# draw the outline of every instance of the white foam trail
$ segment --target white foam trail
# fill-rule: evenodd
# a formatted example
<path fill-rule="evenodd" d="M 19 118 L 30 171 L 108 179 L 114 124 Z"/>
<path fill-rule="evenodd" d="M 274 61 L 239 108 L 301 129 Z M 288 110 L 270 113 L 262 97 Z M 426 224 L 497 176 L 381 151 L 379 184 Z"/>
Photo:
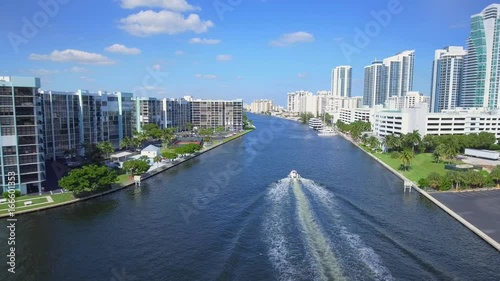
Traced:
<path fill-rule="evenodd" d="M 388 268 L 383 265 L 380 259 L 379 255 L 376 254 L 373 249 L 365 245 L 359 236 L 355 234 L 349 233 L 345 227 L 342 226 L 341 235 L 344 236 L 349 243 L 352 248 L 356 251 L 358 255 L 366 266 L 370 269 L 375 276 L 376 280 L 382 280 L 386 281 L 395 280 L 392 276 Z"/>
<path fill-rule="evenodd" d="M 278 280 L 293 280 L 300 275 L 295 268 L 301 268 L 292 264 L 291 258 L 291 254 L 289 250 L 289 242 L 286 238 L 285 234 L 286 218 L 281 212 L 289 205 L 290 200 L 289 179 L 284 179 L 272 185 L 269 190 L 267 196 L 271 202 L 271 212 L 267 216 L 264 226 L 267 241 L 269 245 L 269 257 L 272 264 L 279 274 Z"/>
<path fill-rule="evenodd" d="M 347 241 L 349 245 L 355 252 L 358 257 L 370 270 L 375 276 L 375 280 L 394 280 L 388 268 L 383 265 L 379 255 L 377 255 L 373 249 L 365 245 L 360 237 L 347 231 L 346 227 L 341 226 L 341 236 Z M 334 196 L 330 191 L 310 180 L 302 180 L 303 184 L 330 212 L 337 220 L 339 226 L 341 222 L 337 204 L 335 202 Z"/>
<path fill-rule="evenodd" d="M 317 265 L 320 280 L 344 280 L 345 278 L 337 260 L 331 248 L 331 242 L 324 236 L 323 232 L 312 214 L 308 201 L 301 189 L 299 184 L 297 181 L 293 181 L 293 189 L 297 204 L 297 212 L 299 221 L 304 235 L 305 241 L 313 258 L 313 263 Z"/>

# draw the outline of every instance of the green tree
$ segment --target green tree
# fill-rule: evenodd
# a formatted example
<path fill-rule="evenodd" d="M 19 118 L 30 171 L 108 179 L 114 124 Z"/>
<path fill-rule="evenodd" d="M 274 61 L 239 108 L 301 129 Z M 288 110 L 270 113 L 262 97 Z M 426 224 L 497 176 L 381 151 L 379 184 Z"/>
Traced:
<path fill-rule="evenodd" d="M 447 161 L 447 163 L 451 164 L 458 154 L 458 150 L 456 146 L 452 145 L 445 145 L 444 150 L 444 156 Z"/>
<path fill-rule="evenodd" d="M 133 138 L 128 137 L 124 137 L 126 138 L 123 138 L 119 145 L 119 148 L 122 149 L 131 149 L 129 148 L 134 147 L 134 143 L 132 139 Z"/>
<path fill-rule="evenodd" d="M 414 130 L 413 132 L 409 133 L 403 137 L 404 141 L 405 147 L 410 148 L 415 152 L 415 148 L 418 147 L 421 142 L 422 141 L 421 136 L 418 130 Z"/>
<path fill-rule="evenodd" d="M 400 137 L 393 134 L 389 135 L 387 135 L 384 140 L 384 144 L 388 152 L 393 151 L 399 151 L 401 150 L 402 142 Z"/>
<path fill-rule="evenodd" d="M 427 181 L 430 187 L 436 190 L 440 187 L 442 183 L 442 179 L 441 175 L 435 172 L 433 172 L 429 174 L 427 178 Z"/>
<path fill-rule="evenodd" d="M 452 188 L 455 188 L 458 192 L 458 190 L 463 182 L 464 182 L 464 172 L 453 171 L 449 171 L 448 173 L 447 171 L 446 177 L 451 183 L 452 184 Z"/>
<path fill-rule="evenodd" d="M 215 128 L 215 131 L 217 134 L 221 134 L 225 132 L 226 130 L 227 129 L 223 126 L 217 126 L 219 127 Z"/>
<path fill-rule="evenodd" d="M 158 164 L 156 165 L 157 167 L 160 165 L 157 165 L 162 161 L 162 157 L 158 155 L 153 158 L 154 163 Z"/>
<path fill-rule="evenodd" d="M 173 160 L 177 158 L 178 156 L 178 154 L 173 152 L 165 151 L 163 153 L 162 151 L 162 156 L 170 160 Z"/>
<path fill-rule="evenodd" d="M 480 188 L 484 186 L 486 182 L 486 180 L 484 176 L 480 172 L 472 170 L 465 172 L 464 178 L 464 182 L 471 188 Z"/>
<path fill-rule="evenodd" d="M 106 159 L 109 159 L 109 155 L 115 151 L 115 149 L 111 142 L 109 141 L 104 141 L 106 142 L 101 142 L 97 144 L 97 148 L 105 155 L 106 155 Z"/>
<path fill-rule="evenodd" d="M 411 165 L 411 161 L 415 158 L 415 155 L 413 151 L 408 149 L 404 149 L 400 154 L 400 159 L 402 163 L 402 167 L 404 171 L 408 171 L 408 169 Z"/>
<path fill-rule="evenodd" d="M 141 175 L 145 173 L 149 170 L 151 166 L 147 160 L 143 159 L 133 159 L 135 160 L 130 160 L 125 162 L 123 165 L 123 170 L 124 170 L 129 174 L 136 176 Z"/>
<path fill-rule="evenodd" d="M 59 180 L 58 184 L 62 188 L 73 192 L 77 195 L 84 192 L 93 192 L 98 191 L 105 188 L 109 188 L 116 180 L 117 176 L 115 172 L 111 171 L 105 166 L 89 165 L 81 168 L 70 171 L 68 175 Z"/>
<path fill-rule="evenodd" d="M 90 163 L 98 164 L 102 162 L 103 158 L 103 153 L 95 143 L 84 142 L 84 143 L 80 145 L 84 148 L 84 155 Z"/>
<path fill-rule="evenodd" d="M 164 147 L 167 148 L 171 142 L 175 139 L 175 135 L 173 129 L 169 128 L 162 130 L 162 134 L 161 139 Z"/>
<path fill-rule="evenodd" d="M 301 113 L 300 116 L 300 122 L 303 124 L 308 124 L 310 119 L 315 117 L 314 116 L 312 113 Z"/>
<path fill-rule="evenodd" d="M 491 171 L 490 176 L 495 183 L 497 187 L 500 187 L 500 166 L 497 166 Z"/>
<path fill-rule="evenodd" d="M 376 151 L 379 150 L 380 146 L 380 141 L 376 138 L 378 137 L 372 136 L 370 136 L 367 141 L 368 145 L 374 150 Z"/>
<path fill-rule="evenodd" d="M 423 189 L 426 189 L 424 188 L 430 187 L 430 184 L 428 179 L 426 178 L 420 178 L 418 182 L 418 186 Z"/>
<path fill-rule="evenodd" d="M 192 131 L 194 126 L 192 123 L 187 123 L 186 122 L 185 127 L 187 131 Z M 246 116 L 245 114 L 244 116 Z"/>
<path fill-rule="evenodd" d="M 445 144 L 439 144 L 435 149 L 433 153 L 433 157 L 436 163 L 439 163 L 443 160 L 442 159 L 446 157 L 446 154 L 447 148 Z"/>

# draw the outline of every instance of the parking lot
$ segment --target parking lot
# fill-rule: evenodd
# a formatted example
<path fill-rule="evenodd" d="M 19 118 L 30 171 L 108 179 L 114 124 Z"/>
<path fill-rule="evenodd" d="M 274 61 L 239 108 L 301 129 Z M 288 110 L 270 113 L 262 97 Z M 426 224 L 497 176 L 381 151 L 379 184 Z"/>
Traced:
<path fill-rule="evenodd" d="M 500 243 L 500 190 L 491 190 L 489 191 L 478 191 L 454 193 L 433 193 L 431 195 L 468 221 L 495 240 Z"/>
<path fill-rule="evenodd" d="M 488 166 L 495 166 L 500 165 L 500 161 L 491 160 L 479 158 L 472 157 L 466 156 L 460 156 L 459 159 L 461 160 L 465 163 L 473 165 Z"/>

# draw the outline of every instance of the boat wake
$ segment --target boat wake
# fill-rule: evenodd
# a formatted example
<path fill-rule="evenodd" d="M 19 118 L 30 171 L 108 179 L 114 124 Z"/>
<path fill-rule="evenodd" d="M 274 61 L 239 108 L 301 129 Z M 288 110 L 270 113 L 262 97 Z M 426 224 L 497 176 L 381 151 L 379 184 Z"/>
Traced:
<path fill-rule="evenodd" d="M 388 269 L 383 265 L 381 260 L 374 250 L 366 245 L 358 235 L 349 232 L 343 224 L 334 196 L 330 191 L 310 180 L 302 178 L 298 179 L 285 178 L 273 184 L 267 194 L 269 209 L 264 225 L 264 233 L 268 248 L 268 256 L 276 271 L 278 280 L 361 280 L 365 279 L 376 280 L 394 280 Z"/>

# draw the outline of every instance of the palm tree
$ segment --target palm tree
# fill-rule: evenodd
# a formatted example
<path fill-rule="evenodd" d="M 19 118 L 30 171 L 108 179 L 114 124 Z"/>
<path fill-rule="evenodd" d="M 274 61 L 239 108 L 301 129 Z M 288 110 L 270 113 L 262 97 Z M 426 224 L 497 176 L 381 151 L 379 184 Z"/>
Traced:
<path fill-rule="evenodd" d="M 445 146 L 445 147 L 443 152 L 446 159 L 447 159 L 447 163 L 451 164 L 453 159 L 454 159 L 457 157 L 458 153 L 457 147 L 450 145 Z"/>
<path fill-rule="evenodd" d="M 133 142 L 132 138 L 128 137 L 124 137 L 126 138 L 123 138 L 119 145 L 119 148 L 122 149 L 128 149 L 133 146 Z"/>
<path fill-rule="evenodd" d="M 460 187 L 464 180 L 463 176 L 463 172 L 451 171 L 449 172 L 448 172 L 446 176 L 452 183 L 452 188 L 455 188 L 457 192 L 459 188 Z"/>
<path fill-rule="evenodd" d="M 421 136 L 418 130 L 414 130 L 412 133 L 408 133 L 408 134 L 404 136 L 404 143 L 412 148 L 412 151 L 415 151 L 415 147 L 419 145 L 421 141 L 422 141 Z"/>
<path fill-rule="evenodd" d="M 159 166 L 158 163 L 160 163 L 162 161 L 162 157 L 158 155 L 154 157 L 153 160 L 157 165 L 157 167 Z"/>
<path fill-rule="evenodd" d="M 174 134 L 172 130 L 167 128 L 168 129 L 163 130 L 162 139 L 162 141 L 165 147 L 168 147 L 168 144 L 174 140 Z"/>
<path fill-rule="evenodd" d="M 361 137 L 361 141 L 363 145 L 366 145 L 368 140 L 368 136 L 367 134 L 363 134 Z"/>
<path fill-rule="evenodd" d="M 496 166 L 491 172 L 490 176 L 495 182 L 498 188 L 500 185 L 500 166 Z"/>
<path fill-rule="evenodd" d="M 110 158 L 109 157 L 109 154 L 113 153 L 115 150 L 115 149 L 111 142 L 107 141 L 105 141 L 97 144 L 97 148 L 103 153 L 106 155 L 106 159 Z"/>
<path fill-rule="evenodd" d="M 367 142 L 372 149 L 374 150 L 378 150 L 380 146 L 380 143 L 376 136 L 372 136 L 368 138 Z"/>
<path fill-rule="evenodd" d="M 441 185 L 442 179 L 441 175 L 435 172 L 433 172 L 428 175 L 427 180 L 431 188 L 436 189 Z"/>
<path fill-rule="evenodd" d="M 411 159 L 412 161 L 415 157 L 415 156 L 414 152 L 408 149 L 404 149 L 400 154 L 400 159 L 402 162 L 402 166 L 405 172 L 406 171 L 407 171 L 411 164 Z"/>

